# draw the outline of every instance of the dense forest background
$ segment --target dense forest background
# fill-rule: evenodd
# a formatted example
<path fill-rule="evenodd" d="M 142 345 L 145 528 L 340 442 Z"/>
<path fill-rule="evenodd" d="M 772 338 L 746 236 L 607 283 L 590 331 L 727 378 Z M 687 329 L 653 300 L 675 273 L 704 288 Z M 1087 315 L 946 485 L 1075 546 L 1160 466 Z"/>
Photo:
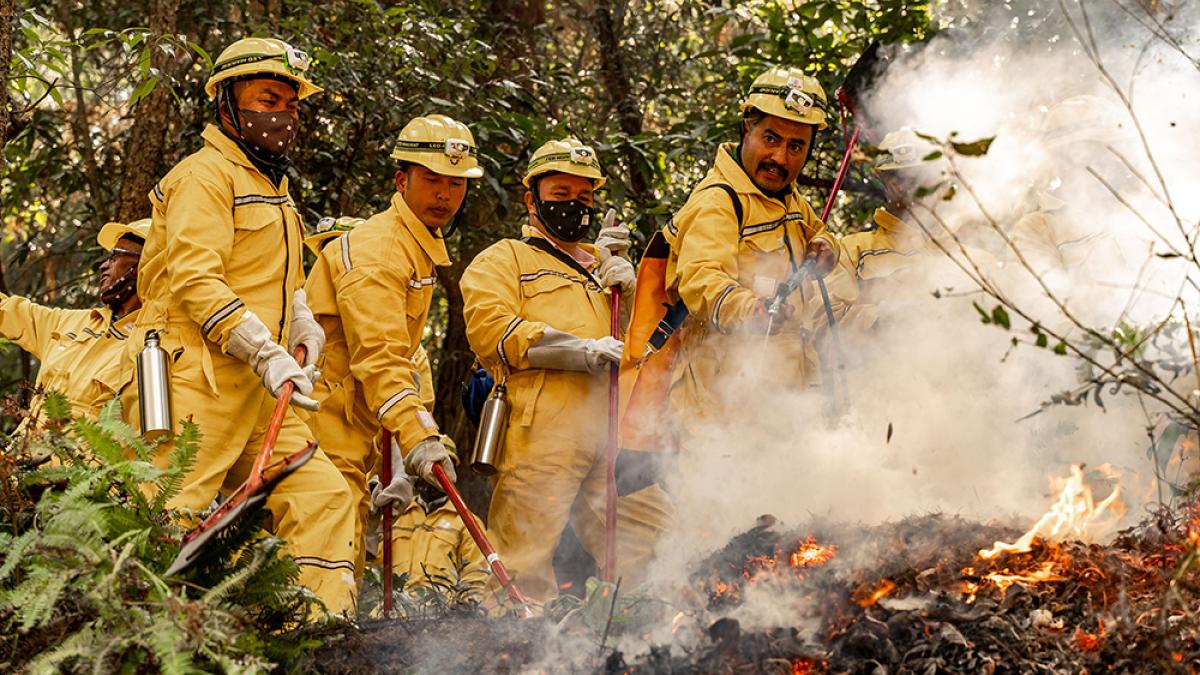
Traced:
<path fill-rule="evenodd" d="M 302 104 L 302 134 L 293 148 L 292 190 L 310 230 L 323 215 L 367 216 L 385 207 L 393 191 L 390 152 L 399 130 L 412 116 L 441 111 L 469 124 L 480 146 L 486 175 L 472 185 L 457 234 L 449 241 L 454 265 L 439 270 L 438 294 L 425 342 L 434 362 L 438 420 L 462 445 L 473 433 L 458 404 L 459 386 L 473 359 L 464 335 L 458 278 L 476 253 L 498 238 L 515 235 L 522 220 L 520 174 L 531 152 L 547 139 L 573 134 L 596 146 L 610 180 L 601 199 L 644 237 L 660 226 L 707 169 L 717 143 L 736 138 L 737 102 L 751 81 L 768 64 L 798 65 L 820 79 L 830 96 L 867 44 L 919 40 L 932 28 L 927 3 L 878 0 L 823 2 L 736 0 L 637 2 L 482 0 L 396 3 L 355 0 L 326 2 L 145 0 L 137 2 L 0 0 L 0 62 L 11 66 L 0 72 L 0 182 L 4 239 L 0 251 L 0 290 L 61 307 L 95 305 L 96 232 L 108 220 L 126 221 L 149 216 L 147 194 L 156 180 L 200 144 L 199 133 L 213 112 L 202 88 L 213 58 L 229 43 L 243 36 L 277 36 L 314 57 L 313 75 L 326 92 Z M 800 181 L 819 209 L 843 148 L 842 130 L 831 124 Z M 880 195 L 858 176 L 833 226 L 844 230 L 861 229 Z M 0 394 L 12 394 L 36 372 L 28 354 L 0 340 Z"/>

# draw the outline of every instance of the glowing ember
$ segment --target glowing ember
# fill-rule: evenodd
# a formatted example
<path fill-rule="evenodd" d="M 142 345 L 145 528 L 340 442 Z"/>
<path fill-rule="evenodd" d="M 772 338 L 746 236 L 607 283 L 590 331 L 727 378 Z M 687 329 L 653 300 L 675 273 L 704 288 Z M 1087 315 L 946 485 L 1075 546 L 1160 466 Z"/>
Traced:
<path fill-rule="evenodd" d="M 1021 553 L 1030 551 L 1035 538 L 1040 537 L 1048 541 L 1078 540 L 1088 541 L 1102 535 L 1124 515 L 1124 504 L 1120 500 L 1120 485 L 1115 483 L 1118 473 L 1107 464 L 1099 467 L 1099 471 L 1114 481 L 1112 492 L 1103 500 L 1096 503 L 1091 489 L 1084 480 L 1083 465 L 1072 465 L 1070 475 L 1061 485 L 1057 500 L 1048 512 L 1028 531 L 1014 543 L 995 542 L 992 548 L 979 551 L 979 557 L 987 561 L 1003 554 Z"/>
<path fill-rule="evenodd" d="M 814 672 L 813 663 L 806 659 L 795 659 L 792 661 L 791 674 L 794 675 L 809 675 Z"/>
<path fill-rule="evenodd" d="M 873 605 L 881 599 L 891 593 L 896 587 L 896 583 L 889 579 L 882 579 L 871 591 L 867 592 L 861 588 L 855 592 L 853 600 L 864 609 Z"/>
<path fill-rule="evenodd" d="M 834 557 L 837 548 L 832 545 L 827 546 L 818 543 L 810 536 L 800 543 L 795 550 L 784 556 L 782 551 L 778 551 L 774 556 L 762 555 L 749 557 L 741 574 L 753 584 L 765 576 L 773 576 L 785 571 L 794 573 L 822 565 Z M 781 560 L 787 560 L 786 566 L 780 564 Z M 798 578 L 804 576 L 797 573 Z"/>
<path fill-rule="evenodd" d="M 1090 633 L 1077 627 L 1074 637 L 1075 643 L 1078 649 L 1085 652 L 1096 651 L 1100 649 L 1105 632 L 1103 621 L 1098 620 L 1098 628 L 1096 633 Z"/>

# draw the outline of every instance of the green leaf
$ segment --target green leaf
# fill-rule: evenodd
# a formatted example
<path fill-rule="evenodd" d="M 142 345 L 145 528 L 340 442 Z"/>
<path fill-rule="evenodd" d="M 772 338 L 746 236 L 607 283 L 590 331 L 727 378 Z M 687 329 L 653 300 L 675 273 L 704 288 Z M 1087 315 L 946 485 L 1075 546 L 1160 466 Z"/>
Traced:
<path fill-rule="evenodd" d="M 1067 344 L 1060 341 L 1053 349 L 1054 353 L 1060 355 L 1067 355 Z"/>
<path fill-rule="evenodd" d="M 992 322 L 992 318 L 977 302 L 972 302 L 972 304 L 975 309 L 979 314 L 981 318 L 981 323 L 988 324 Z"/>
<path fill-rule="evenodd" d="M 995 136 L 970 142 L 962 143 L 952 141 L 950 144 L 956 153 L 965 156 L 981 156 L 986 154 L 995 138 Z"/>
<path fill-rule="evenodd" d="M 944 201 L 951 201 L 956 194 L 956 188 L 954 185 L 950 185 L 941 198 Z"/>
<path fill-rule="evenodd" d="M 1038 333 L 1036 339 L 1036 346 L 1042 348 L 1046 348 L 1048 345 L 1048 339 L 1046 335 L 1042 333 Z"/>
<path fill-rule="evenodd" d="M 157 76 L 151 76 L 140 83 L 131 95 L 130 104 L 132 105 L 151 93 L 156 85 L 158 78 Z"/>
<path fill-rule="evenodd" d="M 943 152 L 940 150 L 934 150 L 922 158 L 922 162 L 932 161 L 943 157 Z"/>
<path fill-rule="evenodd" d="M 993 322 L 997 325 L 1002 327 L 1007 330 L 1011 328 L 1011 323 L 1010 318 L 1006 310 L 1001 305 L 997 305 L 992 311 L 991 317 Z"/>

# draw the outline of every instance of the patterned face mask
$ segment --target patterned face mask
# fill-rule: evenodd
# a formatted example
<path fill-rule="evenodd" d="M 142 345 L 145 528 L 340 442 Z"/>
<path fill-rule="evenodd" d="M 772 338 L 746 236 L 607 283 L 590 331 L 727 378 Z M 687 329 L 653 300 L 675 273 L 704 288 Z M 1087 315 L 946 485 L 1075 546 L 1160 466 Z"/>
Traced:
<path fill-rule="evenodd" d="M 296 136 L 298 128 L 298 121 L 292 113 L 284 111 L 272 112 L 263 112 L 242 109 L 238 111 L 245 122 L 241 128 L 243 140 L 248 144 L 273 157 L 284 157 L 289 146 Z"/>
<path fill-rule="evenodd" d="M 549 233 L 558 239 L 567 242 L 578 242 L 587 234 L 590 224 L 592 208 L 579 200 L 553 201 L 544 201 L 538 198 L 535 202 L 537 214 Z"/>

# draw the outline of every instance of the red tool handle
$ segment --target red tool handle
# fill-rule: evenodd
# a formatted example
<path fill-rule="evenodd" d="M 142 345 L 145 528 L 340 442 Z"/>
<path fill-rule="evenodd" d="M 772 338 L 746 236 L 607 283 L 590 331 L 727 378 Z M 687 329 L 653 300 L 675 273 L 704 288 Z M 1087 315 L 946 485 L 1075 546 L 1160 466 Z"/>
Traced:
<path fill-rule="evenodd" d="M 450 499 L 465 525 L 474 541 L 484 554 L 491 569 L 501 584 L 508 589 L 509 595 L 516 603 L 525 605 L 525 613 L 527 617 L 532 615 L 528 600 L 520 591 L 481 528 L 476 521 L 454 485 L 450 480 L 440 464 L 434 464 L 432 471 L 440 486 Z"/>
<path fill-rule="evenodd" d="M 834 203 L 843 183 L 848 171 L 852 153 L 857 144 L 860 133 L 860 128 L 856 121 L 854 129 L 847 144 L 841 163 L 829 196 L 821 214 L 821 221 L 825 222 L 831 211 Z"/>
<path fill-rule="evenodd" d="M 382 541 L 383 545 L 382 562 L 383 610 L 385 617 L 390 618 L 393 610 L 393 550 L 392 541 L 394 518 L 392 505 L 388 504 L 384 507 L 382 515 Z M 385 429 L 381 434 L 380 449 L 382 455 L 381 472 L 381 484 L 384 489 L 391 483 L 393 472 L 391 453 L 391 433 Z"/>
<path fill-rule="evenodd" d="M 606 540 L 604 569 L 602 575 L 604 581 L 611 582 L 615 580 L 617 558 L 616 551 L 617 497 L 615 469 L 617 456 L 619 413 L 619 363 L 611 363 L 609 370 L 609 404 L 606 479 Z M 611 321 L 610 326 L 611 336 L 616 339 L 620 339 L 620 313 L 621 291 L 619 286 L 612 286 L 611 291 Z"/>
<path fill-rule="evenodd" d="M 288 380 L 280 388 L 276 394 L 276 404 L 264 435 L 263 442 L 246 483 L 246 491 L 253 492 L 263 482 L 265 469 L 269 463 L 295 386 L 294 381 Z M 306 348 L 303 344 L 294 349 L 293 356 L 297 362 L 303 362 L 306 355 Z"/>

